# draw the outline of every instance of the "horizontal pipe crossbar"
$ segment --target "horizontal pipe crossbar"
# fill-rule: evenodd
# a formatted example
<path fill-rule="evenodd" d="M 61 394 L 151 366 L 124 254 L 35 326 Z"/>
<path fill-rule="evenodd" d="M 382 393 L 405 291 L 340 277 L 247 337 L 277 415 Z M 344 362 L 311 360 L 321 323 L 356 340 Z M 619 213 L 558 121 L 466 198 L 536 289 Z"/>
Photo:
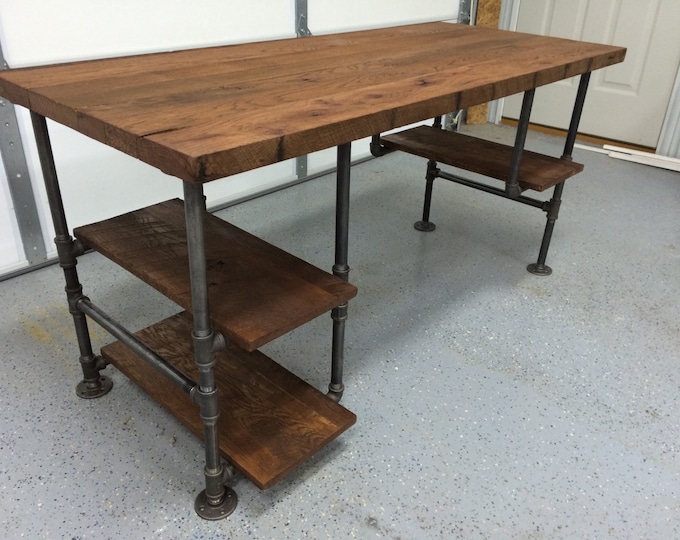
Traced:
<path fill-rule="evenodd" d="M 542 201 L 525 196 L 514 197 L 510 196 L 503 190 L 466 178 L 439 170 L 436 175 L 436 177 L 466 186 L 511 200 L 516 201 L 531 206 L 545 210 L 546 201 Z"/>
<path fill-rule="evenodd" d="M 129 348 L 136 354 L 186 393 L 191 394 L 193 389 L 197 386 L 195 382 L 169 363 L 162 357 L 147 346 L 124 327 L 95 305 L 88 298 L 82 298 L 75 303 L 78 310 L 84 313 L 121 342 Z"/>

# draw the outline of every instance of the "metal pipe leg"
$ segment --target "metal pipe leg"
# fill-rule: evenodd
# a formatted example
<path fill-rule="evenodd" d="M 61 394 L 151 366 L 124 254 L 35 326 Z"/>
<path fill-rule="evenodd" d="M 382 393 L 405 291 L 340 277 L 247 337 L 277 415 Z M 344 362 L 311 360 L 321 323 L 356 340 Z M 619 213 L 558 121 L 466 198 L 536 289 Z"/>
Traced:
<path fill-rule="evenodd" d="M 67 223 L 46 122 L 43 116 L 31 112 L 31 116 L 45 185 L 55 232 L 55 241 L 60 266 L 63 270 L 66 284 L 65 288 L 70 312 L 73 318 L 80 354 L 80 361 L 84 379 L 76 387 L 77 396 L 89 399 L 99 397 L 109 392 L 114 384 L 108 377 L 100 375 L 100 371 L 106 367 L 104 360 L 93 352 L 86 316 L 79 311 L 76 304 L 83 295 L 76 268 L 78 256 L 83 253 L 83 249 L 70 235 Z"/>
<path fill-rule="evenodd" d="M 547 220 L 537 262 L 528 265 L 527 270 L 534 275 L 547 276 L 552 273 L 552 269 L 545 264 L 556 220 L 557 220 L 561 203 L 561 197 L 564 186 L 564 182 L 555 186 L 551 200 L 547 204 Z"/>
<path fill-rule="evenodd" d="M 346 303 L 333 309 L 331 313 L 331 317 L 333 321 L 332 340 L 332 355 L 331 378 L 327 395 L 336 402 L 340 402 L 344 392 L 343 374 L 344 362 L 344 350 L 345 328 L 348 315 L 348 304 Z"/>
<path fill-rule="evenodd" d="M 338 146 L 337 155 L 336 223 L 335 250 L 335 263 L 333 267 L 333 274 L 347 282 L 350 269 L 348 265 L 349 212 L 350 194 L 351 142 Z M 337 403 L 341 400 L 344 390 L 343 376 L 344 360 L 344 346 L 345 326 L 348 310 L 348 304 L 346 303 L 333 309 L 330 315 L 333 321 L 331 379 L 327 395 Z"/>
<path fill-rule="evenodd" d="M 235 510 L 237 503 L 237 497 L 234 491 L 224 485 L 224 468 L 220 457 L 218 423 L 220 411 L 214 370 L 215 360 L 215 351 L 225 346 L 226 342 L 221 336 L 214 334 L 210 324 L 203 219 L 206 209 L 202 185 L 184 183 L 184 189 L 187 244 L 190 272 L 194 329 L 192 333 L 195 360 L 199 373 L 199 384 L 192 394 L 192 399 L 200 406 L 200 415 L 204 426 L 205 464 L 204 475 L 206 488 L 196 497 L 195 510 L 200 517 L 209 520 L 217 520 L 225 518 Z"/>
<path fill-rule="evenodd" d="M 525 91 L 513 149 L 509 174 L 506 184 L 506 194 L 512 198 L 518 198 L 521 194 L 521 190 L 518 181 L 521 163 L 528 130 L 532 106 L 535 93 L 535 88 Z"/>
<path fill-rule="evenodd" d="M 433 183 L 439 172 L 436 161 L 428 161 L 426 177 L 426 187 L 423 205 L 423 209 L 422 220 L 414 223 L 414 228 L 420 231 L 429 232 L 436 230 L 436 225 L 430 221 L 430 212 L 433 189 Z"/>
<path fill-rule="evenodd" d="M 527 270 L 536 275 L 546 276 L 552 274 L 552 269 L 545 264 L 556 220 L 557 220 L 561 203 L 564 186 L 564 182 L 560 182 L 554 189 L 551 199 L 546 205 L 547 221 L 541 245 L 537 262 L 527 266 Z M 581 76 L 566 140 L 563 155 L 560 159 L 571 160 L 576 137 L 582 113 L 590 77 L 590 73 L 586 73 Z"/>
<path fill-rule="evenodd" d="M 565 143 L 564 151 L 562 159 L 566 159 L 571 160 L 573 150 L 584 105 L 590 78 L 591 75 L 589 71 L 581 76 L 570 123 L 570 125 Z"/>

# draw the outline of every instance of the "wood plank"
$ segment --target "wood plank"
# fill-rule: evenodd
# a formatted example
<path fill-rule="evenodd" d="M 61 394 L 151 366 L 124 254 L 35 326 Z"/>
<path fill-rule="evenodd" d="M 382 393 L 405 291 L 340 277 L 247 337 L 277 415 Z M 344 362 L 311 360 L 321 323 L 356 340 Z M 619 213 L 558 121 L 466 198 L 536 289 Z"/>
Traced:
<path fill-rule="evenodd" d="M 7 71 L 0 73 L 0 94 L 186 181 L 204 182 L 365 137 L 459 108 L 464 108 L 622 61 L 626 52 L 624 48 L 443 23 L 431 23 L 305 39 L 248 44 Z"/>
<path fill-rule="evenodd" d="M 513 151 L 512 147 L 454 132 L 428 126 L 420 126 L 415 128 L 381 137 L 384 146 L 389 149 L 399 150 L 442 163 L 503 181 L 507 181 Z M 524 189 L 543 191 L 582 171 L 583 165 L 572 161 L 564 160 L 525 150 L 521 162 L 518 183 Z"/>
<path fill-rule="evenodd" d="M 228 350 L 217 352 L 215 369 L 221 412 L 218 424 L 220 451 L 239 471 L 261 489 L 268 489 L 287 475 L 356 422 L 356 416 L 258 351 L 248 353 L 232 345 Z M 119 342 L 102 347 L 102 355 L 166 409 L 197 436 L 202 438 L 203 430 L 198 408 L 185 393 L 179 391 L 166 379 L 158 375 L 154 369 Z M 198 373 L 194 363 L 190 338 L 192 326 L 190 315 L 182 313 L 143 330 L 135 335 L 193 380 L 198 380 Z"/>
<path fill-rule="evenodd" d="M 293 256 L 274 246 L 206 212 L 205 217 L 205 238 L 210 310 L 213 326 L 244 349 L 251 351 L 345 302 L 357 295 L 356 287 Z M 190 312 L 192 308 L 183 203 L 178 200 L 172 200 L 107 220 L 75 229 L 74 234 L 86 245 L 98 251 L 138 277 Z"/>

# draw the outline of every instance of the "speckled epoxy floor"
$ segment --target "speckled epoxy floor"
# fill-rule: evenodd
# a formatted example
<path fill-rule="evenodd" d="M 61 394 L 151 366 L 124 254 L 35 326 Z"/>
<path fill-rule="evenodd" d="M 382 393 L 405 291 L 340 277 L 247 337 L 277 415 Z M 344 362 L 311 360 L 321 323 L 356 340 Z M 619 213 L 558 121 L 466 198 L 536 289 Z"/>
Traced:
<path fill-rule="evenodd" d="M 361 291 L 349 308 L 345 405 L 357 414 L 359 422 L 321 453 L 271 490 L 262 492 L 240 477 L 232 484 L 241 499 L 235 513 L 224 522 L 202 522 L 193 512 L 193 500 L 202 483 L 202 444 L 113 368 L 114 391 L 103 399 L 85 402 L 73 394 L 80 371 L 58 266 L 0 283 L 0 345 L 2 349 L 0 408 L 0 524 L 3 538 L 144 538 L 177 539 L 194 538 L 587 539 L 680 539 L 680 309 L 680 174 L 618 161 L 578 149 L 574 155 L 587 169 L 568 183 L 549 258 L 554 274 L 548 278 L 529 275 L 524 266 L 535 259 L 544 222 L 542 212 L 439 181 L 431 215 L 439 228 L 432 234 L 418 233 L 410 224 L 419 217 L 425 163 L 398 153 L 353 167 L 350 253 L 351 279 Z M 219 215 L 323 268 L 332 262 L 334 178 L 329 176 L 221 211 Z M 78 263 L 86 294 L 135 330 L 177 311 L 174 305 L 98 255 L 88 254 Z M 327 386 L 331 318 L 322 317 L 267 346 L 265 352 L 321 390 Z M 560 155 L 561 141 L 531 132 L 528 147 Z M 488 126 L 475 129 L 495 139 L 511 136 L 510 129 Z M 93 338 L 97 347 L 111 339 L 93 325 Z"/>

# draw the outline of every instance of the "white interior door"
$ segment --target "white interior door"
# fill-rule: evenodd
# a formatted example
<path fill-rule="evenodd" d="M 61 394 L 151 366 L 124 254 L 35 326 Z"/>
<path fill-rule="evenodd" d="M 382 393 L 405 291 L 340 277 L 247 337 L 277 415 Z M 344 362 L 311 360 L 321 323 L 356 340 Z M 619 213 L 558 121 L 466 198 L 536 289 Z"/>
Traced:
<path fill-rule="evenodd" d="M 624 63 L 596 71 L 592 76 L 579 132 L 653 148 L 656 148 L 680 61 L 680 39 L 677 34 L 680 23 L 680 0 L 521 0 L 516 31 L 625 46 L 629 49 Z M 578 80 L 573 79 L 553 84 L 537 90 L 531 120 L 535 123 L 565 129 L 568 125 Z M 521 96 L 514 96 L 505 101 L 504 116 L 518 118 L 521 105 Z"/>

